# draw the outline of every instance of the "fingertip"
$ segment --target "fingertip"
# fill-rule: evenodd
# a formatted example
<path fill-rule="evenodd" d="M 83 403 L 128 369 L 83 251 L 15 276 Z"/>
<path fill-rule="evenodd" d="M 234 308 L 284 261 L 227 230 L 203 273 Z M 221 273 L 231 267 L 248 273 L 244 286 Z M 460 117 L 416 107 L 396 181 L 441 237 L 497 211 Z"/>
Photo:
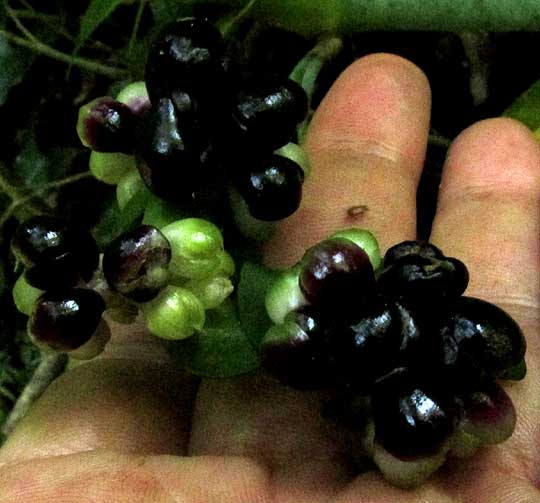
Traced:
<path fill-rule="evenodd" d="M 491 118 L 477 122 L 458 135 L 449 149 L 444 171 L 439 202 L 439 209 L 447 202 L 466 195 L 475 190 L 492 190 L 509 193 L 528 193 L 533 194 L 540 190 L 540 145 L 531 130 L 519 121 L 509 118 Z"/>

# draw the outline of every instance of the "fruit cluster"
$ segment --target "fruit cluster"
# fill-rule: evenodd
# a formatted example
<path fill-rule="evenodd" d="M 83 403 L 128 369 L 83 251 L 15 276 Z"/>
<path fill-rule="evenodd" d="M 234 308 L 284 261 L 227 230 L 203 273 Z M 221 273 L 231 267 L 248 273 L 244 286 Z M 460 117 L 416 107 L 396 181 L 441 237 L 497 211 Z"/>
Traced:
<path fill-rule="evenodd" d="M 468 283 L 468 270 L 461 261 L 444 255 L 435 245 L 418 241 L 405 241 L 390 248 L 382 259 L 375 239 L 368 231 L 351 229 L 337 233 L 308 250 L 300 262 L 284 272 L 269 289 L 266 301 L 268 313 L 274 324 L 262 341 L 260 349 L 264 368 L 283 383 L 298 389 L 326 390 L 330 397 L 324 411 L 349 428 L 363 453 L 372 459 L 389 481 L 402 486 L 417 485 L 440 467 L 448 455 L 468 456 L 482 444 L 502 442 L 512 434 L 516 419 L 513 404 L 496 379 L 522 379 L 525 374 L 525 340 L 519 327 L 509 315 L 491 303 L 463 295 Z"/>
<path fill-rule="evenodd" d="M 125 323 L 132 322 L 140 310 L 150 332 L 159 337 L 170 339 L 181 339 L 191 336 L 205 324 L 205 310 L 218 307 L 234 290 L 230 278 L 234 272 L 234 264 L 228 253 L 224 251 L 222 234 L 215 225 L 205 220 L 194 218 L 180 219 L 160 229 L 149 225 L 142 225 L 119 236 L 107 246 L 100 258 L 97 245 L 89 232 L 75 229 L 59 218 L 41 216 L 32 218 L 20 225 L 11 243 L 11 248 L 18 262 L 24 265 L 25 270 L 16 283 L 13 294 L 16 305 L 20 311 L 29 316 L 28 333 L 35 343 L 44 349 L 65 352 L 78 359 L 90 359 L 102 352 L 111 334 L 102 315 L 106 309 L 111 319 Z"/>
<path fill-rule="evenodd" d="M 258 221 L 278 221 L 290 215 L 299 207 L 307 159 L 301 148 L 294 142 L 297 126 L 306 118 L 308 102 L 304 90 L 291 79 L 280 77 L 256 77 L 228 63 L 223 39 L 218 29 L 204 19 L 185 18 L 165 25 L 149 52 L 146 65 L 145 82 L 130 84 L 114 99 L 110 97 L 97 98 L 81 108 L 77 128 L 82 143 L 92 149 L 90 168 L 96 177 L 105 182 L 118 185 L 118 200 L 122 207 L 143 183 L 160 199 L 173 207 L 220 205 L 232 198 L 233 211 L 242 212 L 246 207 L 248 216 Z"/>

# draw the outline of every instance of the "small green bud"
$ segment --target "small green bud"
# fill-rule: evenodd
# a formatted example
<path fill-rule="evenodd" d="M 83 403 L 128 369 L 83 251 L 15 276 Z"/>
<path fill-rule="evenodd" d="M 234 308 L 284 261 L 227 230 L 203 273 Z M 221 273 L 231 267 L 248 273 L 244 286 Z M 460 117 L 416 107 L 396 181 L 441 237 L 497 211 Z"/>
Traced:
<path fill-rule="evenodd" d="M 118 183 L 116 190 L 117 202 L 121 211 L 124 208 L 132 197 L 145 187 L 144 183 L 137 170 L 129 172 L 122 177 Z"/>
<path fill-rule="evenodd" d="M 285 157 L 297 163 L 301 168 L 304 173 L 304 177 L 307 178 L 311 175 L 311 164 L 308 156 L 304 148 L 299 145 L 295 143 L 288 143 L 279 149 L 275 151 L 275 154 Z"/>
<path fill-rule="evenodd" d="M 220 276 L 229 277 L 234 275 L 235 271 L 235 264 L 233 259 L 229 253 L 225 251 L 219 253 L 220 262 L 218 268 L 215 273 L 216 276 Z"/>
<path fill-rule="evenodd" d="M 129 172 L 136 171 L 136 162 L 134 156 L 120 153 L 109 153 L 92 151 L 90 156 L 89 165 L 90 170 L 95 178 L 107 184 L 114 185 L 118 184 Z"/>
<path fill-rule="evenodd" d="M 377 240 L 371 232 L 365 229 L 353 228 L 349 228 L 338 231 L 331 235 L 329 239 L 340 238 L 348 239 L 364 250 L 368 256 L 375 272 L 382 265 L 382 258 Z"/>
<path fill-rule="evenodd" d="M 194 280 L 195 279 L 190 280 L 184 284 L 184 287 L 196 295 L 201 302 L 205 310 L 213 309 L 221 305 L 225 300 L 234 291 L 234 286 L 229 278 L 221 276 L 212 276 L 212 277 Z"/>
<path fill-rule="evenodd" d="M 219 229 L 209 221 L 197 218 L 187 218 L 172 223 L 162 228 L 162 232 L 171 244 L 172 257 L 169 267 L 171 275 L 182 278 L 199 278 L 214 275 L 221 265 L 223 248 L 223 238 Z"/>
<path fill-rule="evenodd" d="M 44 291 L 31 286 L 24 277 L 24 274 L 21 274 L 14 285 L 12 293 L 15 306 L 20 312 L 28 316 L 30 316 L 33 310 L 37 300 Z"/>
<path fill-rule="evenodd" d="M 274 323 L 279 324 L 283 323 L 287 315 L 293 311 L 307 304 L 307 302 L 299 287 L 299 276 L 302 266 L 298 264 L 293 267 L 282 272 L 278 278 L 272 283 L 267 292 L 265 303 L 267 312 L 270 318 Z"/>
<path fill-rule="evenodd" d="M 144 304 L 142 304 L 140 308 L 145 318 L 147 327 L 151 333 L 161 338 L 175 340 L 179 340 L 189 337 L 203 328 L 205 321 L 205 311 L 201 302 L 194 293 L 184 288 L 175 286 L 169 286 L 160 292 L 156 298 Z"/>

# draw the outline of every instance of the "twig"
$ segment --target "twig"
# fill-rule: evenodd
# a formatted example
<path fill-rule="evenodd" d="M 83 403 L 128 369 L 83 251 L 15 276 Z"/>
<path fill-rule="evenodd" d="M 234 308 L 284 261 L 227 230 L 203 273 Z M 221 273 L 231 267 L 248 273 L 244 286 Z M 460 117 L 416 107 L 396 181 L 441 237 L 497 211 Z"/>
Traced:
<path fill-rule="evenodd" d="M 80 57 L 68 55 L 49 46 L 38 40 L 34 42 L 16 35 L 10 32 L 4 30 L 0 30 L 0 35 L 10 42 L 19 46 L 27 48 L 56 60 L 70 64 L 113 79 L 121 79 L 127 76 L 128 71 L 106 65 Z"/>
<path fill-rule="evenodd" d="M 30 408 L 46 389 L 63 371 L 67 362 L 67 354 L 43 354 L 42 359 L 35 371 L 32 377 L 23 390 L 3 425 L 2 432 L 5 437 L 9 436 L 19 422 L 26 414 Z"/>
<path fill-rule="evenodd" d="M 128 53 L 130 56 L 138 33 L 143 12 L 146 4 L 146 0 L 139 0 L 139 5 L 137 10 L 135 19 L 134 24 L 130 38 L 128 46 Z"/>

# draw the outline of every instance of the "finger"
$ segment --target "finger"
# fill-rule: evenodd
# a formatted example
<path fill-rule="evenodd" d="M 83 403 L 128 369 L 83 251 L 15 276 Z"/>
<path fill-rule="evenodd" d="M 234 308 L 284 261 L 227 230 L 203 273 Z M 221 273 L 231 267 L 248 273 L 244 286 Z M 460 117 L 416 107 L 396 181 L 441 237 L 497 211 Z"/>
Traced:
<path fill-rule="evenodd" d="M 436 217 L 433 224 L 432 241 L 441 247 L 445 253 L 460 258 L 469 266 L 471 279 L 466 294 L 483 298 L 496 304 L 509 312 L 520 324 L 526 334 L 528 346 L 527 354 L 528 374 L 523 382 L 505 385 L 518 410 L 518 421 L 515 433 L 509 441 L 494 451 L 499 462 L 521 475 L 527 475 L 536 482 L 540 439 L 540 247 L 540 147 L 526 127 L 507 119 L 493 119 L 478 123 L 465 131 L 458 137 L 451 148 L 444 168 Z"/>
<path fill-rule="evenodd" d="M 290 264 L 302 255 L 306 247 L 339 227 L 355 225 L 369 228 L 386 243 L 415 235 L 415 193 L 423 159 L 428 127 L 430 93 L 426 77 L 412 64 L 396 56 L 376 55 L 359 60 L 341 75 L 315 114 L 307 143 L 313 166 L 313 176 L 306 182 L 304 201 L 298 213 L 285 222 L 277 237 L 267 248 L 269 261 L 273 265 Z M 294 488 L 302 484 L 313 491 L 312 501 L 326 501 L 333 488 L 349 476 L 345 447 L 338 442 L 338 433 L 321 420 L 319 396 L 291 390 L 257 376 L 219 382 L 204 381 L 197 396 L 190 453 L 251 455 L 273 470 L 274 478 L 288 487 L 290 500 L 294 501 Z M 370 207 L 364 217 L 355 220 L 347 216 L 347 207 L 364 203 Z"/>
<path fill-rule="evenodd" d="M 15 461 L 45 456 L 67 454 L 90 450 L 107 449 L 119 452 L 163 454 L 182 454 L 186 451 L 191 423 L 191 417 L 196 385 L 195 379 L 181 374 L 166 360 L 163 348 L 158 339 L 151 336 L 139 326 L 128 327 L 113 325 L 115 335 L 107 351 L 102 357 L 79 366 L 65 373 L 50 386 L 10 436 L 0 452 L 0 462 Z"/>
<path fill-rule="evenodd" d="M 408 61 L 393 55 L 377 54 L 358 60 L 341 75 L 321 104 L 310 126 L 306 146 L 313 168 L 312 174 L 305 182 L 302 203 L 298 211 L 281 223 L 275 236 L 266 246 L 266 260 L 269 265 L 278 267 L 288 265 L 298 260 L 307 248 L 340 228 L 355 226 L 369 229 L 377 234 L 383 249 L 402 239 L 414 237 L 416 232 L 415 200 L 417 186 L 425 154 L 430 114 L 430 90 L 426 77 L 418 68 Z"/>
<path fill-rule="evenodd" d="M 137 502 L 168 503 L 172 502 L 197 503 L 263 503 L 271 500 L 267 473 L 249 460 L 238 458 L 227 458 L 221 459 L 210 457 L 193 458 L 166 456 L 149 456 L 131 455 L 108 451 L 100 451 L 60 456 L 0 467 L 0 503 L 36 503 L 67 502 L 128 503 Z"/>

